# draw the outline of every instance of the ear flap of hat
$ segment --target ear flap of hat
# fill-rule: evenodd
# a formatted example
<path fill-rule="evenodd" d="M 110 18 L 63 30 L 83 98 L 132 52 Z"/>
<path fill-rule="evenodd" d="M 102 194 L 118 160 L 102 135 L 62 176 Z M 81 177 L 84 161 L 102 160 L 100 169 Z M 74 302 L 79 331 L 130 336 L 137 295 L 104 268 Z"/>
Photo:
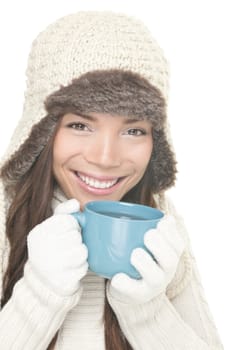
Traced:
<path fill-rule="evenodd" d="M 5 162 L 1 168 L 1 172 L 0 174 L 6 186 L 6 190 L 11 189 L 30 169 L 37 159 L 52 135 L 56 127 L 58 118 L 56 116 L 48 115 L 38 123 L 39 124 L 34 125 L 28 138 L 13 155 L 10 159 Z"/>
<path fill-rule="evenodd" d="M 152 156 L 150 162 L 149 167 L 150 175 L 151 173 L 152 191 L 155 193 L 159 193 L 171 187 L 175 184 L 177 169 L 177 164 L 174 152 L 171 146 L 168 141 L 164 130 L 157 131 L 155 129 L 153 132 L 153 140 L 154 140 Z"/>

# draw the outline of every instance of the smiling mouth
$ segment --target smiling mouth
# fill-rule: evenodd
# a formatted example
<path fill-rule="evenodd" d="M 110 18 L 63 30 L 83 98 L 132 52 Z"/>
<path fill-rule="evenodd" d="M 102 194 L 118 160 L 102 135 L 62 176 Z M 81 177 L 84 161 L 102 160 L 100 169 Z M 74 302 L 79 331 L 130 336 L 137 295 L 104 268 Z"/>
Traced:
<path fill-rule="evenodd" d="M 118 183 L 119 181 L 123 179 L 123 177 L 118 178 L 114 178 L 110 180 L 104 179 L 106 180 L 102 180 L 91 177 L 80 173 L 75 171 L 75 175 L 84 183 L 87 185 L 96 189 L 108 189 L 112 187 Z"/>

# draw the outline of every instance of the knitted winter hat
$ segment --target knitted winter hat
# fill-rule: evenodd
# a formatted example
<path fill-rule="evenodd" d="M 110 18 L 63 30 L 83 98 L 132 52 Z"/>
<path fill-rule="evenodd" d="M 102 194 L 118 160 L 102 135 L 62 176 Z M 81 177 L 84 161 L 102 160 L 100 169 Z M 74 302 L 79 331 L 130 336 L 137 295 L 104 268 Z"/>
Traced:
<path fill-rule="evenodd" d="M 13 135 L 8 149 L 2 161 L 3 177 L 5 182 L 17 182 L 28 170 L 42 150 L 50 137 L 57 121 L 54 106 L 60 107 L 60 113 L 65 110 L 71 94 L 73 107 L 78 111 L 82 110 L 99 111 L 130 115 L 134 116 L 141 113 L 139 117 L 148 119 L 154 122 L 154 129 L 163 133 L 163 138 L 159 137 L 160 146 L 166 151 L 158 161 L 156 167 L 162 170 L 158 179 L 166 178 L 165 183 L 158 188 L 166 189 L 174 183 L 175 175 L 175 163 L 174 156 L 167 141 L 168 136 L 165 111 L 168 88 L 168 70 L 167 63 L 160 48 L 143 23 L 136 19 L 125 15 L 109 12 L 80 12 L 62 18 L 52 24 L 35 39 L 29 58 L 27 73 L 27 87 L 23 115 Z M 104 82 L 105 87 L 101 98 L 95 94 Z M 120 95 L 121 84 L 124 79 L 125 90 Z M 125 78 L 120 77 L 120 72 L 131 73 Z M 111 97 L 110 90 L 113 96 L 115 106 L 108 102 Z M 124 97 L 127 103 L 130 94 L 135 98 L 124 105 Z M 112 77 L 112 72 L 119 75 L 117 79 Z M 154 140 L 158 138 L 159 135 L 154 135 Z M 77 99 L 74 104 L 74 95 Z M 106 77 L 107 72 L 111 75 Z M 135 94 L 136 90 L 141 92 Z M 95 78 L 91 78 L 92 74 Z"/>

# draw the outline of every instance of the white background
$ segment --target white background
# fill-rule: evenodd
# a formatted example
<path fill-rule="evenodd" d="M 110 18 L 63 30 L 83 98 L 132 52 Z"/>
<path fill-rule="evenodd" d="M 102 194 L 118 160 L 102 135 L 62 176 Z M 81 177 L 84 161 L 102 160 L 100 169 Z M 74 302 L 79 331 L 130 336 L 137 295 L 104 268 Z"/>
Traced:
<path fill-rule="evenodd" d="M 0 4 L 0 80 L 1 111 L 0 120 L 0 157 L 4 153 L 13 129 L 21 114 L 25 84 L 25 72 L 28 53 L 32 40 L 48 24 L 59 17 L 78 10 L 115 10 L 139 17 L 147 24 L 163 48 L 170 63 L 171 71 L 171 83 L 169 113 L 175 147 L 179 164 L 179 173 L 176 188 L 170 192 L 188 227 L 194 252 L 197 260 L 208 302 L 226 350 L 233 350 L 232 331 L 233 298 L 232 279 L 233 258 L 232 239 L 233 232 L 232 223 L 232 208 L 233 185 L 232 157 L 233 149 L 232 125 L 233 109 L 232 105 L 233 63 L 232 43 L 233 23 L 231 1 L 223 0 L 216 1 L 200 0 L 192 1 L 188 0 L 120 1 L 68 1 L 53 1 L 9 0 Z"/>

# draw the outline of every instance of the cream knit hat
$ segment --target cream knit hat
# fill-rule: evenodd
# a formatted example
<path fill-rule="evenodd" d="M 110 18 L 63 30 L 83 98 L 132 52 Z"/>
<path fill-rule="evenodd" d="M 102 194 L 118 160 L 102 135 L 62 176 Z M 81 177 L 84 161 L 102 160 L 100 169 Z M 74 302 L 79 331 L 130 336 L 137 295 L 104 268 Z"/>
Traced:
<path fill-rule="evenodd" d="M 46 30 L 39 34 L 33 43 L 29 58 L 27 72 L 27 86 L 23 114 L 21 119 L 13 135 L 8 149 L 2 161 L 9 160 L 29 136 L 33 125 L 37 124 L 47 113 L 44 106 L 45 98 L 62 86 L 68 86 L 74 78 L 78 78 L 85 73 L 97 70 L 117 69 L 128 70 L 138 73 L 145 78 L 154 86 L 159 89 L 166 100 L 168 89 L 168 70 L 167 63 L 159 46 L 143 23 L 136 19 L 122 14 L 107 12 L 80 12 L 61 18 L 49 26 Z"/>

